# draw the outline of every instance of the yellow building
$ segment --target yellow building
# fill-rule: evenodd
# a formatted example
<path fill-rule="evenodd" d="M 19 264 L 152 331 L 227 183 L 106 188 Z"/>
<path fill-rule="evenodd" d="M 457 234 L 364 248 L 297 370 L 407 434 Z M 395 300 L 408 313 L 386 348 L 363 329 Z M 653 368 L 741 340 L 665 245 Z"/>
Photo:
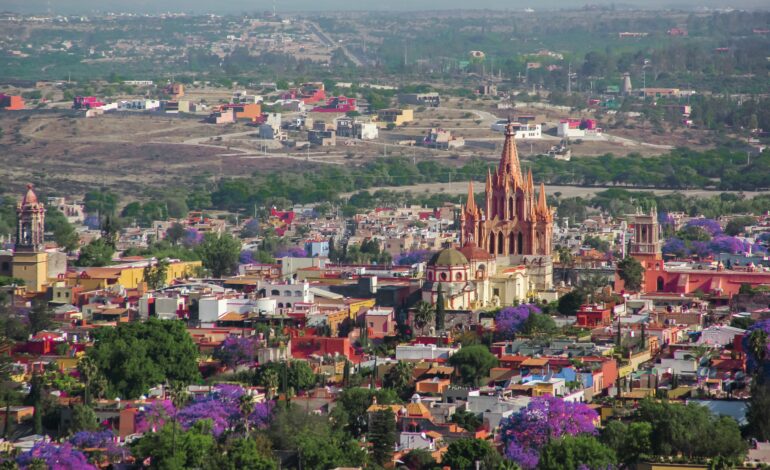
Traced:
<path fill-rule="evenodd" d="M 44 249 L 44 231 L 45 209 L 44 204 L 39 201 L 31 185 L 27 185 L 27 193 L 17 205 L 17 230 L 12 263 L 12 276 L 24 280 L 27 290 L 33 292 L 40 292 L 44 290 L 48 280 L 48 256 Z"/>
<path fill-rule="evenodd" d="M 127 289 L 136 289 L 144 280 L 144 270 L 148 261 L 116 266 L 87 268 L 78 273 L 73 273 L 67 277 L 67 287 L 81 286 L 85 291 L 92 290 L 104 289 L 114 286 L 121 286 Z M 168 264 L 165 283 L 170 284 L 173 280 L 191 276 L 203 264 L 199 261 L 173 261 Z"/>
<path fill-rule="evenodd" d="M 386 124 L 392 123 L 396 126 L 401 126 L 406 123 L 414 121 L 414 114 L 412 109 L 404 109 L 392 108 L 390 109 L 385 109 L 378 111 L 377 117 L 379 122 Z"/>

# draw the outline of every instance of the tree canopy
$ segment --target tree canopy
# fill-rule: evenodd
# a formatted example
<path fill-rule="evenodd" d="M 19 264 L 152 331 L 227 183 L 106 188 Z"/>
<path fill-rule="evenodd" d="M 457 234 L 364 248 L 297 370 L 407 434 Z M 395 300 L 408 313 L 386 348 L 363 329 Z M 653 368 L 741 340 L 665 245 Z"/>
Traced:
<path fill-rule="evenodd" d="M 193 383 L 200 379 L 197 360 L 198 350 L 181 321 L 165 321 L 151 318 L 145 322 L 120 323 L 116 328 L 104 328 L 94 331 L 95 345 L 87 352 L 107 380 L 109 393 L 124 398 L 137 398 L 148 391 L 150 387 L 166 382 Z"/>

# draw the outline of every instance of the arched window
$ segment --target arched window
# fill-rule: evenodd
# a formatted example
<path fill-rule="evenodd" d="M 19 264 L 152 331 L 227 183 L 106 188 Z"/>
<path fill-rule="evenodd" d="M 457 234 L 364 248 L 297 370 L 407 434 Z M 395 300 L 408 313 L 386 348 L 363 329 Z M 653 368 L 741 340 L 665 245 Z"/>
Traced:
<path fill-rule="evenodd" d="M 463 279 L 463 274 L 462 272 L 458 272 L 455 276 L 455 279 L 458 281 L 462 281 Z"/>
<path fill-rule="evenodd" d="M 498 242 L 497 244 L 498 254 L 503 254 L 504 250 L 504 240 L 502 232 L 498 232 Z"/>
<path fill-rule="evenodd" d="M 286 306 L 287 308 L 291 308 L 292 307 L 291 303 L 288 303 L 287 301 Z"/>
<path fill-rule="evenodd" d="M 514 199 L 511 195 L 511 197 L 509 197 L 508 205 L 509 211 L 508 218 L 509 220 L 513 220 L 515 211 Z"/>
<path fill-rule="evenodd" d="M 496 252 L 496 247 L 495 245 L 496 237 L 494 233 L 491 233 L 489 237 L 489 253 L 491 254 L 495 254 Z"/>
<path fill-rule="evenodd" d="M 271 290 L 271 295 L 275 296 L 279 296 L 280 294 L 279 290 L 275 289 Z"/>
<path fill-rule="evenodd" d="M 659 292 L 663 292 L 665 288 L 663 276 L 659 276 L 657 279 L 657 291 Z"/>
<path fill-rule="evenodd" d="M 514 254 L 516 253 L 515 244 L 515 236 L 512 232 L 508 237 L 509 248 L 508 249 L 509 254 Z"/>
<path fill-rule="evenodd" d="M 302 291 L 298 290 L 294 292 L 294 296 L 297 297 L 302 297 L 303 295 Z"/>
<path fill-rule="evenodd" d="M 277 304 L 278 308 L 282 308 L 284 307 L 283 303 L 280 302 Z"/>
<path fill-rule="evenodd" d="M 290 297 L 292 295 L 290 290 L 285 290 L 283 295 L 286 297 Z"/>
<path fill-rule="evenodd" d="M 523 252 L 523 234 L 519 231 L 517 238 L 517 254 L 522 254 Z"/>
<path fill-rule="evenodd" d="M 446 281 L 448 278 L 448 276 L 446 272 L 441 272 L 440 274 L 440 278 L 442 281 Z"/>

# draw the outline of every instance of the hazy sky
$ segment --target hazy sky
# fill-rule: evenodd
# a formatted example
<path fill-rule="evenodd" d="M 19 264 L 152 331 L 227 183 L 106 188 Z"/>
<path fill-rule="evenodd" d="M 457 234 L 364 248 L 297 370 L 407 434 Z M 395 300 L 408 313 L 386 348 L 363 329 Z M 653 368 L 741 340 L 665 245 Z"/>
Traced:
<path fill-rule="evenodd" d="M 569 8 L 578 8 L 586 4 L 611 4 L 637 5 L 646 8 L 675 7 L 694 7 L 703 6 L 722 8 L 729 6 L 736 8 L 767 8 L 770 4 L 767 0 L 736 0 L 726 4 L 721 0 L 539 0 L 342 0 L 275 0 L 277 11 L 364 10 L 420 10 L 451 9 L 520 9 L 531 7 L 536 9 Z M 58 14 L 81 14 L 98 11 L 115 11 L 145 13 L 155 13 L 165 11 L 205 13 L 223 13 L 254 12 L 272 9 L 274 0 L 64 0 L 0 0 L 0 10 L 28 13 L 52 11 Z"/>

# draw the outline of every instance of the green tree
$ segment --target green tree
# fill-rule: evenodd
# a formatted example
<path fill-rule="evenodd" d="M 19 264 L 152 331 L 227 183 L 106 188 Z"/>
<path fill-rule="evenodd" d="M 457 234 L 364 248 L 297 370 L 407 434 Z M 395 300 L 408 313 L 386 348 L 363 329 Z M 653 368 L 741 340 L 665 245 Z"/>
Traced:
<path fill-rule="evenodd" d="M 467 430 L 472 432 L 475 431 L 483 425 L 483 421 L 479 416 L 472 412 L 464 410 L 459 410 L 454 413 L 451 418 L 452 422 Z"/>
<path fill-rule="evenodd" d="M 98 267 L 105 266 L 111 263 L 114 252 L 114 247 L 103 238 L 92 240 L 89 244 L 82 247 L 78 258 L 75 264 L 82 267 Z"/>
<path fill-rule="evenodd" d="M 643 279 L 644 269 L 640 262 L 631 256 L 628 256 L 618 263 L 618 275 L 624 282 L 626 288 L 632 291 L 637 291 L 641 289 Z"/>
<path fill-rule="evenodd" d="M 765 441 L 770 440 L 770 382 L 759 372 L 754 374 L 750 391 L 752 392 L 747 404 L 746 419 L 747 419 L 746 432 L 748 435 L 760 441 Z M 758 332 L 765 333 L 760 330 L 754 330 L 749 340 L 761 337 L 754 334 Z"/>
<path fill-rule="evenodd" d="M 553 318 L 545 314 L 531 313 L 523 324 L 521 332 L 526 335 L 538 337 L 550 337 L 558 331 L 558 328 Z"/>
<path fill-rule="evenodd" d="M 183 239 L 186 233 L 186 228 L 181 224 L 175 221 L 167 230 L 165 239 L 169 241 L 173 246 L 177 246 L 179 242 Z"/>
<path fill-rule="evenodd" d="M 122 398 L 137 398 L 148 391 L 150 387 L 168 381 L 172 382 L 191 383 L 200 380 L 197 358 L 198 350 L 181 321 L 165 321 L 151 318 L 145 322 L 120 323 L 116 328 L 107 328 L 99 329 L 94 332 L 95 344 L 87 353 L 92 358 L 106 378 L 109 392 Z"/>
<path fill-rule="evenodd" d="M 264 454 L 258 446 L 256 441 L 252 438 L 240 438 L 230 442 L 225 448 L 225 452 L 219 453 L 216 460 L 216 468 L 224 470 L 240 470 L 244 469 L 253 470 L 276 470 L 278 467 L 277 462 L 270 456 Z"/>
<path fill-rule="evenodd" d="M 576 315 L 581 306 L 586 302 L 586 295 L 581 289 L 575 289 L 559 298 L 557 305 L 557 311 L 561 314 L 567 316 L 572 316 Z"/>
<path fill-rule="evenodd" d="M 480 462 L 480 468 L 484 470 L 498 469 L 502 462 L 502 458 L 489 441 L 472 438 L 461 438 L 449 444 L 446 453 L 442 456 L 442 466 L 448 466 L 453 470 L 474 470 L 476 467 L 476 461 Z"/>
<path fill-rule="evenodd" d="M 211 420 L 203 420 L 197 422 L 187 431 L 180 430 L 178 424 L 170 423 L 162 427 L 159 431 L 145 434 L 131 445 L 132 454 L 140 461 L 150 458 L 150 469 L 179 470 L 193 468 L 215 468 L 214 458 L 217 454 L 215 450 L 216 444 L 211 431 Z"/>
<path fill-rule="evenodd" d="M 616 462 L 616 457 L 613 450 L 605 446 L 593 436 L 572 436 L 566 435 L 559 439 L 549 441 L 541 450 L 538 469 L 547 470 L 577 470 L 581 468 L 611 468 Z"/>
<path fill-rule="evenodd" d="M 437 296 L 435 309 L 436 327 L 436 333 L 443 332 L 445 325 L 445 304 L 442 285 L 441 283 L 438 283 L 437 290 Z"/>
<path fill-rule="evenodd" d="M 371 450 L 374 461 L 378 464 L 383 466 L 391 462 L 395 444 L 397 439 L 396 426 L 396 417 L 390 408 L 372 413 L 367 439 L 371 444 Z"/>
<path fill-rule="evenodd" d="M 467 385 L 478 386 L 481 378 L 488 376 L 491 368 L 497 365 L 497 359 L 489 350 L 485 345 L 478 344 L 462 347 L 460 350 L 450 357 L 449 362 L 459 374 L 463 383 Z"/>
<path fill-rule="evenodd" d="M 54 241 L 61 247 L 68 251 L 74 251 L 79 245 L 79 237 L 73 226 L 69 222 L 64 214 L 55 207 L 49 206 L 46 211 L 45 224 L 45 231 L 53 234 Z"/>
<path fill-rule="evenodd" d="M 40 300 L 34 302 L 31 310 L 28 315 L 29 326 L 31 334 L 35 334 L 52 326 L 53 322 L 53 313 L 48 305 L 47 301 Z"/>
<path fill-rule="evenodd" d="M 97 365 L 92 357 L 85 355 L 79 360 L 77 365 L 77 369 L 84 384 L 84 404 L 90 407 L 93 384 L 98 380 L 100 373 Z"/>
<path fill-rule="evenodd" d="M 72 407 L 72 418 L 71 425 L 68 431 L 72 434 L 82 431 L 93 431 L 97 429 L 99 424 L 97 416 L 93 409 L 89 406 L 80 404 L 77 404 Z"/>
<path fill-rule="evenodd" d="M 214 233 L 206 233 L 202 241 L 196 250 L 202 261 L 205 268 L 211 271 L 213 277 L 218 278 L 223 276 L 232 274 L 237 266 L 241 248 L 241 243 L 228 234 L 218 235 Z"/>
<path fill-rule="evenodd" d="M 342 429 L 349 435 L 354 438 L 359 438 L 368 430 L 368 417 L 367 410 L 372 404 L 376 397 L 377 404 L 395 404 L 401 402 L 395 391 L 388 389 L 374 390 L 366 388 L 355 387 L 343 390 L 338 397 L 337 404 L 331 414 L 332 421 L 338 429 Z"/>
<path fill-rule="evenodd" d="M 650 423 L 641 421 L 632 422 L 629 426 L 618 420 L 613 420 L 606 425 L 602 431 L 601 436 L 601 441 L 614 451 L 623 465 L 629 466 L 650 457 L 651 453 L 651 441 L 652 427 Z"/>
<path fill-rule="evenodd" d="M 148 264 L 144 269 L 143 274 L 144 280 L 147 284 L 148 288 L 152 290 L 156 290 L 166 285 L 169 262 L 165 259 L 159 259 L 155 265 Z"/>
<path fill-rule="evenodd" d="M 427 325 L 433 321 L 435 314 L 435 308 L 429 303 L 424 301 L 420 301 L 415 305 L 414 310 L 413 318 L 415 327 L 422 331 Z"/>
<path fill-rule="evenodd" d="M 433 470 L 438 467 L 438 465 L 430 451 L 420 448 L 411 450 L 411 451 L 401 458 L 405 466 L 410 470 Z"/>
<path fill-rule="evenodd" d="M 746 226 L 751 225 L 756 223 L 756 218 L 749 216 L 745 216 L 741 217 L 736 217 L 730 220 L 725 227 L 724 231 L 727 235 L 734 236 L 739 235 L 745 231 Z"/>
<path fill-rule="evenodd" d="M 383 385 L 388 388 L 393 388 L 399 396 L 403 397 L 408 394 L 411 394 L 412 388 L 411 384 L 413 380 L 414 363 L 400 361 L 388 370 L 388 371 L 383 378 Z"/>

